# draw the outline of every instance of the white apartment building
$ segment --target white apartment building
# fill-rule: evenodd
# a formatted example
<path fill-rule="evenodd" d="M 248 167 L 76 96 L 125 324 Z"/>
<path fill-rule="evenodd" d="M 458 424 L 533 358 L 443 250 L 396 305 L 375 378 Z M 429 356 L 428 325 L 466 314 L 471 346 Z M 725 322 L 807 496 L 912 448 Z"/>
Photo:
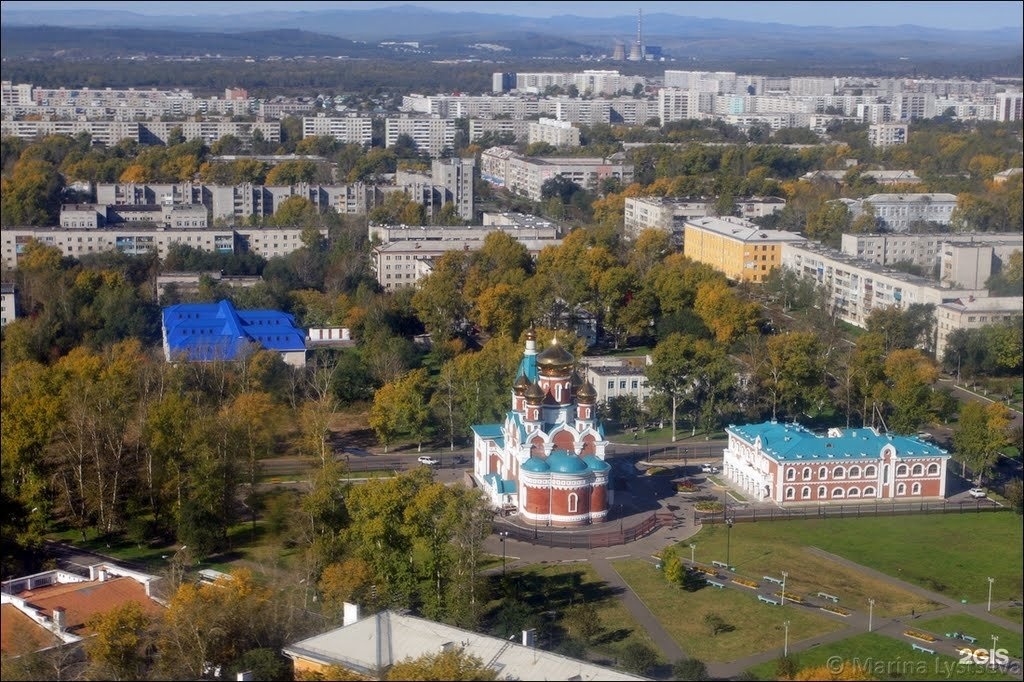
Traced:
<path fill-rule="evenodd" d="M 909 125 L 900 123 L 874 123 L 869 126 L 868 133 L 868 140 L 871 145 L 875 147 L 884 147 L 902 144 L 906 144 L 909 137 Z"/>
<path fill-rule="evenodd" d="M 531 216 L 522 216 L 534 220 L 536 224 L 517 223 L 507 214 L 491 214 L 490 224 L 463 226 L 431 226 L 387 225 L 372 223 L 368 226 L 368 238 L 381 244 L 411 241 L 445 242 L 450 241 L 482 241 L 492 232 L 504 232 L 521 241 L 531 241 L 552 240 L 560 238 L 560 228 L 553 223 Z M 501 219 L 508 222 L 493 222 Z"/>
<path fill-rule="evenodd" d="M 782 266 L 826 288 L 830 297 L 829 303 L 840 319 L 863 328 L 872 309 L 894 306 L 904 310 L 914 303 L 937 305 L 958 299 L 987 297 L 987 291 L 944 287 L 928 279 L 890 270 L 869 262 L 857 259 L 818 244 L 808 243 L 785 243 L 782 248 Z"/>
<path fill-rule="evenodd" d="M 2 283 L 0 286 L 0 327 L 3 327 L 18 318 L 17 309 L 17 292 L 15 286 L 9 283 Z"/>
<path fill-rule="evenodd" d="M 969 235 L 964 238 L 960 235 L 951 235 L 941 244 L 940 277 L 941 281 L 950 285 L 968 288 L 984 288 L 991 276 L 999 272 L 1008 262 L 1013 252 L 1024 252 L 1024 238 L 1021 234 L 1011 235 L 992 234 L 990 239 L 988 235 L 977 235 L 977 241 L 972 241 Z"/>
<path fill-rule="evenodd" d="M 908 232 L 913 224 L 949 225 L 953 211 L 957 205 L 957 196 L 949 193 L 909 193 L 905 194 L 874 194 L 861 199 L 838 199 L 847 206 L 854 218 L 859 217 L 864 210 L 865 204 L 870 204 L 874 211 L 877 227 L 894 232 Z"/>
<path fill-rule="evenodd" d="M 835 94 L 836 88 L 835 78 L 802 77 L 791 77 L 789 91 L 790 95 L 803 96 L 823 96 Z"/>
<path fill-rule="evenodd" d="M 651 356 L 643 356 L 622 357 L 588 356 L 581 358 L 581 362 L 585 369 L 585 378 L 596 389 L 596 404 L 606 404 L 610 398 L 629 396 L 635 397 L 639 405 L 645 405 L 652 392 L 646 375 L 646 369 L 651 363 Z"/>
<path fill-rule="evenodd" d="M 1018 325 L 1024 312 L 1024 297 L 1000 297 L 978 298 L 968 296 L 960 299 L 943 303 L 937 306 L 935 312 L 937 326 L 936 359 L 941 361 L 945 356 L 949 335 L 959 329 L 974 329 L 1015 319 Z"/>
<path fill-rule="evenodd" d="M 581 146 L 580 130 L 569 122 L 546 118 L 542 118 L 535 122 L 530 122 L 528 128 L 528 143 L 533 144 L 539 142 L 544 142 L 556 147 L 577 147 Z"/>
<path fill-rule="evenodd" d="M 665 70 L 664 75 L 664 88 L 671 88 L 690 89 L 713 94 L 724 93 L 737 93 L 737 74 L 733 72 L 709 72 L 697 71 Z"/>
<path fill-rule="evenodd" d="M 17 259 L 30 239 L 35 239 L 48 246 L 57 248 L 65 256 L 78 257 L 91 253 L 117 251 L 131 255 L 141 255 L 155 251 L 160 258 L 166 257 L 169 247 L 177 242 L 201 250 L 222 253 L 255 253 L 268 259 L 289 254 L 302 246 L 301 238 L 303 230 L 299 228 L 213 228 L 179 229 L 126 224 L 122 226 L 102 228 L 5 228 L 2 234 L 2 252 L 4 267 L 17 268 Z M 320 233 L 327 238 L 327 229 L 323 228 Z"/>
<path fill-rule="evenodd" d="M 888 103 L 864 103 L 856 105 L 856 116 L 859 120 L 873 125 L 889 123 L 894 120 L 893 109 L 892 105 Z"/>
<path fill-rule="evenodd" d="M 624 214 L 625 234 L 635 237 L 645 229 L 656 229 L 675 234 L 682 234 L 685 221 L 692 219 L 706 217 L 714 208 L 717 199 L 704 197 L 691 198 L 685 197 L 627 197 L 625 201 Z M 783 209 L 786 203 L 784 199 L 773 197 L 740 197 L 735 200 L 735 205 L 742 218 L 747 219 L 769 215 Z"/>
<path fill-rule="evenodd" d="M 372 119 L 368 117 L 329 117 L 320 115 L 315 117 L 306 117 L 302 118 L 303 126 L 303 138 L 323 136 L 328 136 L 342 142 L 370 146 L 372 139 Z"/>
<path fill-rule="evenodd" d="M 869 178 L 880 185 L 922 184 L 922 179 L 912 170 L 868 170 L 861 173 L 864 178 Z M 811 181 L 820 178 L 829 178 L 837 182 L 843 182 L 849 170 L 819 170 L 806 173 L 800 179 Z"/>
<path fill-rule="evenodd" d="M 1020 92 L 1004 92 L 996 94 L 996 101 L 995 120 L 1000 122 L 1017 121 L 1024 119 L 1024 95 Z"/>
<path fill-rule="evenodd" d="M 211 120 L 195 121 L 186 121 L 177 122 L 167 121 L 147 121 L 140 124 L 140 142 L 147 144 L 167 144 L 176 129 L 180 129 L 185 140 L 201 139 L 208 145 L 227 135 L 235 136 L 246 146 L 251 145 L 254 131 L 259 131 L 266 142 L 281 142 L 280 121 L 264 121 L 244 122 Z"/>
<path fill-rule="evenodd" d="M 611 100 L 610 122 L 638 126 L 645 125 L 650 119 L 658 117 L 658 108 L 657 101 L 653 99 L 638 99 L 630 97 L 620 97 Z"/>
<path fill-rule="evenodd" d="M 385 132 L 385 146 L 389 148 L 395 146 L 400 135 L 407 135 L 415 142 L 419 151 L 427 154 L 432 157 L 439 157 L 444 150 L 454 148 L 456 128 L 454 119 L 405 117 L 397 118 L 390 117 L 386 119 Z"/>
<path fill-rule="evenodd" d="M 658 91 L 658 117 L 662 126 L 674 121 L 701 118 L 701 111 L 709 111 L 713 108 L 714 95 L 696 90 L 666 87 Z"/>
<path fill-rule="evenodd" d="M 509 119 L 482 119 L 474 118 L 469 120 L 469 142 L 476 142 L 484 135 L 488 133 L 512 135 L 516 141 L 527 139 L 529 134 L 529 128 L 534 121 Z"/>
<path fill-rule="evenodd" d="M 596 190 L 603 179 L 616 178 L 625 186 L 633 181 L 633 165 L 607 159 L 595 158 L 526 157 L 506 148 L 496 147 L 484 151 L 481 155 L 481 177 L 496 186 L 503 186 L 512 192 L 526 196 L 535 201 L 542 201 L 542 187 L 545 182 L 556 177 L 562 177 L 575 183 L 588 190 Z"/>
<path fill-rule="evenodd" d="M 12 81 L 4 80 L 0 82 L 0 105 L 4 108 L 15 106 L 34 106 L 35 103 L 32 96 L 33 88 L 32 84 L 14 84 Z"/>
<path fill-rule="evenodd" d="M 596 99 L 587 100 L 567 97 L 549 100 L 554 103 L 554 114 L 557 121 L 572 123 L 580 123 L 590 125 L 609 123 L 611 119 L 611 104 L 610 100 Z"/>
<path fill-rule="evenodd" d="M 903 121 L 932 118 L 937 115 L 935 107 L 936 96 L 932 94 L 927 94 L 902 92 L 893 96 L 892 101 L 894 118 Z"/>
<path fill-rule="evenodd" d="M 0 121 L 0 135 L 16 137 L 29 140 L 52 135 L 60 135 L 75 136 L 82 133 L 88 133 L 94 143 L 113 147 L 123 140 L 140 142 L 141 126 L 140 122 L 112 121 L 91 121 L 69 120 L 40 121 L 30 120 L 5 120 Z"/>

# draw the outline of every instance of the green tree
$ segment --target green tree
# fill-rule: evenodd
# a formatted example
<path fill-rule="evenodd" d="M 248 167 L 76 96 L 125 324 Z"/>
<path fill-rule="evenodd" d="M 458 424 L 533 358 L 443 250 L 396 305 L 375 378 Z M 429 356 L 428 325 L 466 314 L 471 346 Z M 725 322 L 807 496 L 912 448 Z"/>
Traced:
<path fill-rule="evenodd" d="M 86 653 L 91 671 L 95 679 L 128 680 L 144 678 L 147 667 L 146 649 L 151 639 L 149 631 L 151 620 L 138 602 L 130 601 L 110 610 L 92 617 L 87 624 L 94 635 L 86 641 Z"/>
<path fill-rule="evenodd" d="M 658 655 L 652 648 L 640 642 L 635 641 L 631 641 L 623 648 L 619 662 L 626 669 L 644 676 L 658 661 Z"/>
<path fill-rule="evenodd" d="M 413 370 L 397 380 L 387 384 L 377 391 L 370 414 L 369 423 L 385 446 L 385 451 L 397 432 L 404 431 L 416 438 L 418 451 L 422 450 L 422 444 L 429 423 L 428 396 L 430 386 L 426 368 Z"/>
<path fill-rule="evenodd" d="M 694 658 L 685 658 L 678 661 L 673 664 L 672 670 L 674 678 L 680 680 L 697 681 L 699 682 L 711 679 L 706 664 L 701 660 Z"/>
<path fill-rule="evenodd" d="M 915 432 L 921 424 L 930 418 L 930 402 L 931 386 L 937 378 L 937 370 L 933 361 L 918 350 L 910 349 L 892 351 L 885 360 L 886 392 L 886 400 L 891 411 L 888 427 L 897 433 L 908 434 Z"/>
<path fill-rule="evenodd" d="M 688 399 L 695 395 L 695 391 L 699 390 L 700 378 L 707 378 L 703 370 L 714 365 L 721 350 L 705 340 L 674 332 L 658 343 L 652 354 L 652 363 L 646 370 L 648 379 L 655 390 L 667 396 L 671 403 L 672 442 L 676 442 L 676 432 L 678 408 Z"/>
<path fill-rule="evenodd" d="M 497 679 L 497 672 L 486 666 L 483 660 L 458 648 L 432 654 L 428 653 L 414 659 L 408 658 L 393 665 L 387 672 L 385 680 L 415 680 L 438 681 L 487 681 Z"/>
<path fill-rule="evenodd" d="M 809 332 L 792 332 L 782 335 L 774 336 L 768 339 L 756 370 L 756 374 L 771 403 L 772 419 L 777 419 L 779 409 L 795 418 L 809 409 L 819 407 L 824 399 L 824 369 L 821 343 L 816 334 Z"/>
<path fill-rule="evenodd" d="M 991 475 L 992 470 L 999 457 L 999 450 L 1008 443 L 1009 410 L 1000 403 L 983 403 L 971 401 L 962 404 L 958 426 L 953 435 L 953 448 L 956 455 L 964 465 L 970 467 L 975 476 L 976 484 L 981 485 L 984 478 Z"/>
<path fill-rule="evenodd" d="M 468 310 L 463 293 L 466 276 L 466 261 L 462 251 L 450 251 L 441 256 L 436 262 L 433 272 L 423 279 L 412 300 L 415 310 L 431 335 L 435 344 L 446 342 L 457 334 L 466 318 Z"/>

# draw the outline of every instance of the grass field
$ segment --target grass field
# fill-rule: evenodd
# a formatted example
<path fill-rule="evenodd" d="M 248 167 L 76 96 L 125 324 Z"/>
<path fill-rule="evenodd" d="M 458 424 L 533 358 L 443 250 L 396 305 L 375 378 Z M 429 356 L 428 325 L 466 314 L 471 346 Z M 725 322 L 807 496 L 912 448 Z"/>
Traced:
<path fill-rule="evenodd" d="M 1024 638 L 1021 634 L 999 627 L 979 618 L 964 614 L 958 614 L 922 620 L 914 625 L 915 629 L 922 629 L 943 638 L 946 633 L 958 632 L 965 633 L 978 639 L 977 646 L 987 648 L 992 646 L 992 635 L 998 636 L 997 647 L 1006 649 L 1012 657 L 1020 659 L 1024 650 Z"/>
<path fill-rule="evenodd" d="M 657 648 L 646 631 L 635 620 L 617 596 L 586 562 L 574 562 L 569 564 L 536 565 L 508 572 L 508 583 L 518 598 L 534 615 L 534 621 L 547 613 L 546 630 L 552 634 L 550 641 L 543 633 L 539 633 L 539 643 L 546 648 L 553 645 L 556 649 L 562 640 L 573 633 L 573 624 L 563 617 L 565 608 L 581 600 L 595 606 L 602 631 L 585 643 L 588 659 L 606 665 L 613 665 L 621 656 L 623 649 L 632 642 L 639 642 L 657 652 Z M 503 604 L 501 598 L 496 598 L 489 604 L 493 618 Z M 495 597 L 500 597 L 500 592 L 495 588 Z M 514 596 L 505 603 L 516 600 Z M 501 576 L 494 576 L 496 582 Z"/>
<path fill-rule="evenodd" d="M 763 604 L 753 595 L 729 589 L 721 590 L 706 588 L 691 593 L 667 584 L 662 573 L 649 562 L 640 560 L 613 561 L 613 566 L 658 619 L 663 627 L 690 656 L 708 662 L 736 660 L 757 653 L 782 649 L 784 636 L 783 621 L 790 620 L 789 637 L 792 642 L 840 629 L 842 624 L 804 607 L 780 607 Z M 712 636 L 704 622 L 705 615 L 714 613 L 735 629 Z"/>
<path fill-rule="evenodd" d="M 814 587 L 841 597 L 841 605 L 861 608 L 870 592 L 877 599 L 886 599 L 885 614 L 908 613 L 921 598 L 902 591 L 883 598 L 876 595 L 877 583 L 851 570 L 841 570 L 833 561 L 826 564 L 803 548 L 816 547 L 952 598 L 980 602 L 987 598 L 988 584 L 986 577 L 994 577 L 993 601 L 1017 600 L 1024 589 L 1024 528 L 1018 515 L 1010 513 L 965 514 L 806 520 L 786 522 L 738 523 L 732 529 L 730 561 L 740 573 L 758 577 L 767 572 L 775 576 L 787 569 L 796 591 L 809 591 Z M 707 526 L 689 542 L 697 543 L 697 561 L 726 560 L 727 528 L 721 525 Z M 679 545 L 680 557 L 690 554 L 687 544 Z"/>
<path fill-rule="evenodd" d="M 1008 620 L 1024 624 L 1024 608 L 1017 606 L 1019 607 L 1011 607 L 995 608 L 992 612 L 993 614 L 1007 619 Z"/>
<path fill-rule="evenodd" d="M 796 656 L 800 670 L 830 664 L 829 660 L 836 656 L 847 665 L 857 663 L 866 667 L 871 679 L 886 681 L 891 680 L 1011 680 L 1015 678 L 980 666 L 958 665 L 958 659 L 952 656 L 940 654 L 932 655 L 912 650 L 910 643 L 874 633 L 866 633 L 802 652 Z M 775 660 L 752 667 L 749 671 L 757 680 L 777 680 Z"/>

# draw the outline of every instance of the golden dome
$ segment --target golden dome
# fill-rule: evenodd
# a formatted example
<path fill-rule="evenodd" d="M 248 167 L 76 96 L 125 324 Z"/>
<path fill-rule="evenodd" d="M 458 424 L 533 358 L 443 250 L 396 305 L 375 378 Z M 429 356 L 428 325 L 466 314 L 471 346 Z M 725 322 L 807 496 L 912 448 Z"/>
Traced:
<path fill-rule="evenodd" d="M 529 387 L 525 391 L 525 397 L 528 404 L 540 404 L 545 398 L 545 392 L 537 383 L 531 383 Z"/>
<path fill-rule="evenodd" d="M 532 382 L 529 379 L 525 374 L 520 374 L 514 383 L 513 388 L 515 395 L 520 396 L 524 395 L 525 391 L 529 388 Z"/>
<path fill-rule="evenodd" d="M 567 370 L 574 364 L 574 357 L 563 348 L 557 341 L 557 339 L 553 339 L 551 344 L 548 348 L 538 355 L 536 360 L 538 368 L 541 372 L 555 372 Z"/>
<path fill-rule="evenodd" d="M 587 380 L 579 390 L 578 389 L 577 396 L 579 402 L 590 404 L 596 400 L 597 396 L 596 390 L 592 383 Z"/>

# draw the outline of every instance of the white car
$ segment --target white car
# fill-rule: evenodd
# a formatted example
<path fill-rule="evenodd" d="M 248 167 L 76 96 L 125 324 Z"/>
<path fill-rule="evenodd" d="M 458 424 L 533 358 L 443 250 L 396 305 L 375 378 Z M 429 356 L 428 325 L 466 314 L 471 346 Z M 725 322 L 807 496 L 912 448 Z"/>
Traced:
<path fill-rule="evenodd" d="M 987 498 L 987 491 L 983 488 L 977 487 L 969 490 L 968 493 L 972 498 L 978 499 Z"/>
<path fill-rule="evenodd" d="M 419 456 L 418 459 L 419 464 L 434 466 L 440 464 L 439 460 L 429 456 Z"/>
<path fill-rule="evenodd" d="M 704 473 L 716 474 L 719 473 L 719 467 L 708 464 L 703 464 L 700 470 Z"/>

